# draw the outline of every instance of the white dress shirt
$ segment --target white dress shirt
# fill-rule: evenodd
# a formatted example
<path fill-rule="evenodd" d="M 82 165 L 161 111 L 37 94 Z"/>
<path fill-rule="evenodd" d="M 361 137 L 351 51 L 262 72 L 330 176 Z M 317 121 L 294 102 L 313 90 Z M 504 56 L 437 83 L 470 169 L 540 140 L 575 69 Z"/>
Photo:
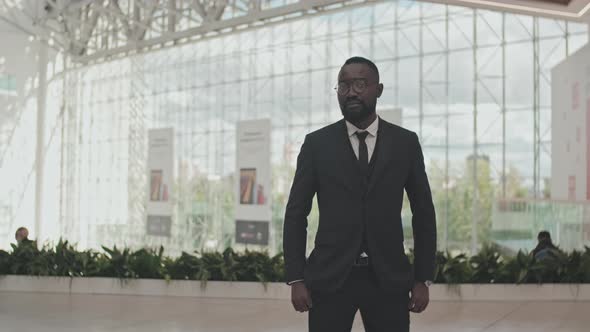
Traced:
<path fill-rule="evenodd" d="M 368 160 L 370 163 L 375 148 L 377 137 L 379 116 L 369 125 L 368 129 L 363 130 L 358 128 L 350 122 L 346 121 L 347 130 L 352 147 L 357 159 L 359 159 L 359 139 L 355 132 L 362 132 L 366 131 L 369 133 L 365 139 L 367 147 L 368 153 Z"/>

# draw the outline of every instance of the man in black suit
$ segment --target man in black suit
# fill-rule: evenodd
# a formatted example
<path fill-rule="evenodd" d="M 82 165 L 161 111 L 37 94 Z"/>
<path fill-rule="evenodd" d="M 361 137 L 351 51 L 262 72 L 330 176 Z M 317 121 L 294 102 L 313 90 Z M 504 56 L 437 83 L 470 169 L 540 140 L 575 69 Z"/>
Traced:
<path fill-rule="evenodd" d="M 424 311 L 429 301 L 429 287 L 434 275 L 436 244 L 436 225 L 434 209 L 420 144 L 416 134 L 380 119 L 375 110 L 377 100 L 383 92 L 383 84 L 379 83 L 379 72 L 374 63 L 365 58 L 354 57 L 347 60 L 340 70 L 337 88 L 338 99 L 344 119 L 307 135 L 301 149 L 284 219 L 284 253 L 287 283 L 291 285 L 293 307 L 300 312 L 309 311 L 309 331 L 314 332 L 338 332 L 351 330 L 356 312 L 360 310 L 365 330 L 369 332 L 382 331 L 409 331 L 409 311 L 418 313 Z M 404 251 L 401 212 L 404 188 L 411 204 L 415 259 L 412 267 Z M 306 258 L 307 219 L 316 193 L 320 216 L 313 252 Z"/>

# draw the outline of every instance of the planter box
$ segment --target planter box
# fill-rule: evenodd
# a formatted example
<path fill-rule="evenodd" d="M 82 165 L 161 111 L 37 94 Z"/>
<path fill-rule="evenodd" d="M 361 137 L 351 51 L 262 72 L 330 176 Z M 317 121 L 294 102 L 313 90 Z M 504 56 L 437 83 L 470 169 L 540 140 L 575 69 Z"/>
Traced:
<path fill-rule="evenodd" d="M 159 279 L 132 279 L 122 280 L 114 278 L 89 277 L 85 278 L 53 277 L 44 277 L 7 275 L 0 277 L 0 291 L 34 292 L 43 293 L 99 294 L 120 295 L 172 296 L 204 297 L 211 298 L 239 298 L 262 299 L 290 299 L 290 287 L 282 283 L 268 283 L 265 290 L 264 284 L 257 282 L 230 282 L 208 281 L 204 287 L 200 281 L 184 280 L 174 280 L 169 282 Z"/>
<path fill-rule="evenodd" d="M 430 293 L 431 300 L 438 301 L 590 301 L 590 284 L 523 284 L 519 285 L 513 284 L 473 284 L 443 285 L 432 285 Z"/>
<path fill-rule="evenodd" d="M 209 281 L 204 288 L 200 281 L 192 281 L 176 280 L 168 282 L 164 280 L 148 279 L 132 279 L 124 281 L 113 278 L 79 278 L 22 276 L 9 275 L 0 277 L 0 292 L 26 292 L 49 293 L 154 296 L 175 296 L 217 298 L 262 299 L 290 300 L 290 287 L 282 283 L 268 283 L 266 288 L 260 282 L 231 282 Z M 590 301 L 590 284 L 549 284 L 537 285 L 527 284 L 523 285 L 505 284 L 461 284 L 457 285 L 433 285 L 430 292 L 431 300 L 436 301 Z"/>

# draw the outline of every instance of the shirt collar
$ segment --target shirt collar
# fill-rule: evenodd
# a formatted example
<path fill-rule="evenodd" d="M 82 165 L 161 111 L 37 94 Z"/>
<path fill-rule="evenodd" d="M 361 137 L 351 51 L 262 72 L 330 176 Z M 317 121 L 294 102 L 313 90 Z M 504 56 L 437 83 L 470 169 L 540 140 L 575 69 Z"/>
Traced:
<path fill-rule="evenodd" d="M 354 135 L 357 131 L 368 131 L 371 136 L 375 137 L 377 136 L 378 128 L 379 117 L 377 115 L 377 117 L 369 126 L 366 130 L 363 130 L 358 128 L 353 124 L 348 121 L 345 121 L 346 123 L 348 135 L 349 137 Z"/>

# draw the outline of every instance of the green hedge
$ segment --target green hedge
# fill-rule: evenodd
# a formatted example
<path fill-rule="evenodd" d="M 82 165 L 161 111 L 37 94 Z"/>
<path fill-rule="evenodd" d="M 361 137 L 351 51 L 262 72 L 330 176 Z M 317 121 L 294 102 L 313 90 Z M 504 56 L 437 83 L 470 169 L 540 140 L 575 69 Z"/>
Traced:
<path fill-rule="evenodd" d="M 54 248 L 48 246 L 38 249 L 35 243 L 16 246 L 12 244 L 12 252 L 0 251 L 0 274 L 47 276 L 94 277 L 109 277 L 125 279 L 146 278 L 150 279 L 242 281 L 273 282 L 283 280 L 283 265 L 282 254 L 271 257 L 265 253 L 247 251 L 243 253 L 234 252 L 230 247 L 222 253 L 211 253 L 191 254 L 184 252 L 180 257 L 172 258 L 163 256 L 164 248 L 154 249 L 141 249 L 133 252 L 128 248 L 123 249 L 102 247 L 104 252 L 97 252 L 92 250 L 78 251 L 66 241 L 60 240 Z"/>
<path fill-rule="evenodd" d="M 514 256 L 506 257 L 501 255 L 495 246 L 486 246 L 476 255 L 471 257 L 461 254 L 453 256 L 448 253 L 437 253 L 437 264 L 435 281 L 439 283 L 514 283 L 518 284 L 525 283 L 590 283 L 590 248 L 586 246 L 584 252 L 576 251 L 568 253 L 553 249 L 548 256 L 541 260 L 537 260 L 528 253 L 520 251 Z"/>
<path fill-rule="evenodd" d="M 91 250 L 79 251 L 66 241 L 60 240 L 55 247 L 45 246 L 39 250 L 34 242 L 12 246 L 12 252 L 0 251 L 0 274 L 47 276 L 92 277 L 110 277 L 123 279 L 146 278 L 171 280 L 232 281 L 284 282 L 284 263 L 281 254 L 271 257 L 265 252 L 236 252 L 230 248 L 221 253 L 182 253 L 180 257 L 171 258 L 163 255 L 164 248 L 136 250 L 102 247 L 104 253 Z M 436 258 L 437 265 L 434 282 L 448 284 L 471 283 L 590 283 L 590 248 L 586 247 L 583 252 L 577 251 L 569 253 L 554 251 L 546 258 L 540 261 L 536 260 L 527 253 L 521 252 L 511 257 L 503 257 L 494 246 L 486 246 L 477 255 L 470 257 L 464 254 L 452 255 L 447 252 L 438 252 Z M 408 256 L 413 259 L 411 251 Z"/>

